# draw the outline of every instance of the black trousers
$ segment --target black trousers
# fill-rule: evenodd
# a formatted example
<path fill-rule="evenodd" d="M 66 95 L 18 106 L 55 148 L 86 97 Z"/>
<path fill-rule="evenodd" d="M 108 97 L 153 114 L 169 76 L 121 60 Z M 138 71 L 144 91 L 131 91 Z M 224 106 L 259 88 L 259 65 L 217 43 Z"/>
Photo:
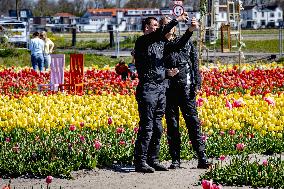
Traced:
<path fill-rule="evenodd" d="M 136 98 L 138 105 L 139 117 L 140 117 L 138 134 L 137 139 L 135 143 L 134 154 L 134 164 L 138 166 L 145 163 L 151 163 L 158 162 L 159 160 L 160 140 L 163 132 L 162 121 L 165 111 L 166 103 L 166 99 L 165 94 L 167 86 L 164 81 L 158 84 L 154 83 L 150 83 L 138 84 L 136 92 Z"/>
<path fill-rule="evenodd" d="M 191 141 L 193 148 L 197 153 L 198 157 L 202 156 L 205 150 L 205 145 L 202 139 L 200 128 L 200 121 L 198 117 L 196 102 L 196 96 L 193 88 L 189 85 L 170 81 L 169 83 L 169 87 L 166 92 L 166 109 L 165 116 L 166 114 L 167 131 L 167 135 L 169 146 L 169 150 L 171 157 L 173 161 L 180 161 L 181 141 L 179 129 L 179 108 L 180 108 L 188 130 L 189 137 Z"/>

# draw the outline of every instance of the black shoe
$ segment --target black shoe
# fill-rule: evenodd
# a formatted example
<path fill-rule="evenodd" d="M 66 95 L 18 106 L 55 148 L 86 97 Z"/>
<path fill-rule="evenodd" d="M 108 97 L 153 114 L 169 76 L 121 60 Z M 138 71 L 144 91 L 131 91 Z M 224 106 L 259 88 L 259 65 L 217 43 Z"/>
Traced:
<path fill-rule="evenodd" d="M 153 163 L 150 164 L 149 162 L 149 164 L 153 169 L 154 167 L 155 171 L 169 171 L 166 167 L 157 162 Z"/>
<path fill-rule="evenodd" d="M 172 163 L 169 168 L 170 169 L 176 169 L 180 168 L 180 162 L 178 161 L 172 161 Z"/>
<path fill-rule="evenodd" d="M 211 167 L 212 165 L 212 163 L 211 163 L 206 160 L 207 161 L 198 161 L 198 163 L 197 168 L 200 169 L 207 169 Z"/>
<path fill-rule="evenodd" d="M 146 164 L 136 165 L 135 166 L 135 170 L 136 172 L 149 173 L 154 173 L 155 169 L 150 166 L 149 165 L 145 163 Z"/>
<path fill-rule="evenodd" d="M 212 165 L 212 163 L 208 162 L 206 155 L 204 151 L 202 151 L 198 153 L 198 163 L 197 168 L 200 169 L 207 169 L 211 167 Z"/>

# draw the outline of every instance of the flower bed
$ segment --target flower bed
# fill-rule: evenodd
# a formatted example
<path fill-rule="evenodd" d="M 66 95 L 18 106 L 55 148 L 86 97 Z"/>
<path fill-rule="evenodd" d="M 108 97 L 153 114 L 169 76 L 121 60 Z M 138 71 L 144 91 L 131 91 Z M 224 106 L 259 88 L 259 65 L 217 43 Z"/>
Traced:
<path fill-rule="evenodd" d="M 85 81 L 86 85 L 84 94 L 78 95 L 43 93 L 37 92 L 37 83 L 48 83 L 49 77 L 48 73 L 40 75 L 29 69 L 5 69 L 0 72 L 0 91 L 1 95 L 0 104 L 0 156 L 0 174 L 4 176 L 17 176 L 22 174 L 64 176 L 69 177 L 71 171 L 86 168 L 90 169 L 99 166 L 108 166 L 115 162 L 131 164 L 133 156 L 133 149 L 139 120 L 135 95 L 135 90 L 138 80 L 129 80 L 124 81 L 113 71 L 92 69 L 85 71 Z M 202 70 L 203 82 L 201 93 L 197 98 L 198 111 L 202 122 L 203 139 L 206 143 L 207 153 L 209 157 L 217 157 L 229 155 L 238 155 L 252 153 L 260 153 L 267 154 L 280 153 L 284 151 L 283 140 L 284 106 L 284 68 L 272 67 L 265 69 L 247 69 L 240 71 L 238 68 Z M 189 160 L 194 156 L 185 126 L 184 120 L 181 117 L 182 146 L 181 157 Z M 163 135 L 161 147 L 161 161 L 170 159 L 166 137 Z M 203 178 L 216 180 L 218 183 L 233 184 L 224 179 L 219 179 L 212 174 Z M 68 74 L 66 74 L 66 78 L 68 82 Z"/>

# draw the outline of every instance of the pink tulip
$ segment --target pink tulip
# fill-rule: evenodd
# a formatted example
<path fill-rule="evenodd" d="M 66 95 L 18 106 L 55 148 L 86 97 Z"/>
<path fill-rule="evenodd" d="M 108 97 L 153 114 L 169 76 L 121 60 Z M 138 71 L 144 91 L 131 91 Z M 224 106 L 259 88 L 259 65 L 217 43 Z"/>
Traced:
<path fill-rule="evenodd" d="M 242 98 L 239 99 L 234 101 L 233 103 L 233 107 L 242 107 L 245 103 Z"/>
<path fill-rule="evenodd" d="M 231 130 L 233 129 L 229 130 L 229 135 L 232 135 L 230 136 L 235 135 L 235 130 Z"/>
<path fill-rule="evenodd" d="M 120 140 L 119 144 L 121 145 L 125 145 L 127 143 L 123 140 Z"/>
<path fill-rule="evenodd" d="M 220 135 L 223 136 L 225 135 L 225 132 L 224 131 L 220 131 Z"/>
<path fill-rule="evenodd" d="M 49 184 L 52 182 L 53 178 L 52 176 L 47 176 L 46 179 L 46 183 Z"/>
<path fill-rule="evenodd" d="M 269 97 L 265 97 L 263 98 L 269 105 L 274 106 L 275 106 L 275 102 L 273 98 Z"/>
<path fill-rule="evenodd" d="M 202 135 L 202 141 L 205 142 L 206 142 L 206 141 L 208 137 L 206 135 Z"/>
<path fill-rule="evenodd" d="M 198 108 L 199 107 L 203 105 L 205 101 L 206 103 L 207 99 L 201 98 L 199 98 L 196 103 L 197 103 Z"/>
<path fill-rule="evenodd" d="M 80 137 L 79 135 L 79 137 L 82 143 L 83 142 L 85 141 L 85 137 L 81 135 Z"/>
<path fill-rule="evenodd" d="M 227 98 L 226 101 L 226 106 L 230 111 L 233 107 L 229 100 Z"/>
<path fill-rule="evenodd" d="M 116 130 L 117 135 L 118 134 L 121 134 L 125 132 L 125 129 L 122 127 L 118 127 Z"/>
<path fill-rule="evenodd" d="M 108 123 L 110 126 L 113 122 L 112 117 L 109 117 L 108 119 Z"/>
<path fill-rule="evenodd" d="M 6 137 L 5 141 L 8 143 L 12 140 L 11 139 L 10 137 Z"/>
<path fill-rule="evenodd" d="M 95 140 L 93 145 L 96 150 L 99 150 L 100 149 L 102 145 L 99 140 Z"/>
<path fill-rule="evenodd" d="M 267 166 L 268 165 L 268 161 L 266 160 L 264 160 L 262 164 L 263 166 Z"/>
<path fill-rule="evenodd" d="M 139 128 L 137 127 L 135 127 L 133 131 L 135 132 L 133 133 L 138 133 Z"/>
<path fill-rule="evenodd" d="M 222 189 L 222 186 L 220 185 L 217 185 L 213 186 L 213 189 Z"/>
<path fill-rule="evenodd" d="M 18 143 L 17 142 L 13 148 L 12 146 L 12 149 L 15 153 L 19 153 L 20 152 L 20 148 Z"/>
<path fill-rule="evenodd" d="M 224 161 L 226 157 L 225 155 L 221 155 L 219 159 L 222 161 Z"/>
<path fill-rule="evenodd" d="M 69 128 L 70 131 L 75 131 L 76 130 L 76 126 L 72 124 L 71 124 Z"/>
<path fill-rule="evenodd" d="M 212 189 L 213 187 L 213 181 L 212 180 L 208 181 L 210 180 L 202 180 L 202 185 L 203 189 Z"/>
<path fill-rule="evenodd" d="M 242 151 L 244 149 L 245 145 L 244 143 L 239 143 L 236 145 L 236 149 L 240 151 Z"/>

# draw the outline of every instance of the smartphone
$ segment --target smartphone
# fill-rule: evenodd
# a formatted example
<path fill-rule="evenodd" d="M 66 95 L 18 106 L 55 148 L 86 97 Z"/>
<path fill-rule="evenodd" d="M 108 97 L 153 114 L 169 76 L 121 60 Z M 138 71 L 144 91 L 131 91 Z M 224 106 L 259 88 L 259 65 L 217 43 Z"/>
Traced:
<path fill-rule="evenodd" d="M 193 12 L 188 12 L 188 20 L 186 21 L 186 25 L 191 25 L 192 18 L 196 16 L 195 15 Z"/>

